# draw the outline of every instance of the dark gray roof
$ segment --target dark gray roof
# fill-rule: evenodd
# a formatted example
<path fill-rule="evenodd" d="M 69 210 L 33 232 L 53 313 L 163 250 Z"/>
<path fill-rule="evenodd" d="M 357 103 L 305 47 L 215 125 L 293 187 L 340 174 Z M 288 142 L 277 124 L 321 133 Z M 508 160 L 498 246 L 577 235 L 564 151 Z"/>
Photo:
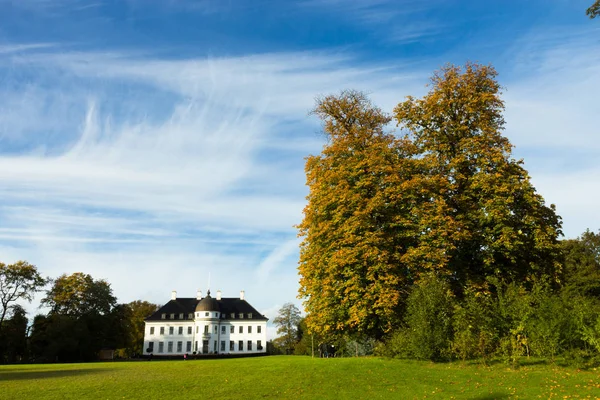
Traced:
<path fill-rule="evenodd" d="M 210 290 L 209 290 L 206 297 L 202 298 L 198 303 L 195 309 L 195 311 L 220 311 L 220 309 L 219 302 L 214 298 L 210 296 Z"/>
<path fill-rule="evenodd" d="M 173 320 L 169 317 L 174 313 L 174 320 L 194 320 L 193 314 L 199 304 L 204 301 L 206 297 L 198 301 L 196 298 L 178 298 L 171 300 L 145 320 L 148 321 Z M 252 320 L 265 321 L 269 319 L 260 313 L 246 301 L 239 298 L 222 298 L 219 300 L 211 297 L 211 302 L 216 303 L 222 315 L 221 319 L 226 320 L 239 320 L 239 314 L 244 313 L 242 320 Z M 252 318 L 248 318 L 248 314 L 252 314 Z M 165 319 L 162 318 L 162 314 L 166 315 Z M 191 313 L 193 318 L 188 318 Z M 183 319 L 179 318 L 183 313 Z M 234 318 L 231 318 L 231 314 L 234 314 Z"/>

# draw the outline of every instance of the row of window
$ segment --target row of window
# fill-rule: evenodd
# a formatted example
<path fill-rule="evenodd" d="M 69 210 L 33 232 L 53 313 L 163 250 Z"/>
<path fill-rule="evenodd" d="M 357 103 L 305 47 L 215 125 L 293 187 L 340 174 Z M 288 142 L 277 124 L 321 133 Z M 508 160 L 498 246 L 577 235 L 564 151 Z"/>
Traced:
<path fill-rule="evenodd" d="M 173 353 L 174 344 L 176 344 L 176 349 L 175 353 L 183 353 L 183 341 L 172 342 L 174 341 L 167 341 L 167 346 L 166 353 Z M 244 340 L 239 340 L 237 344 L 237 351 L 235 348 L 235 341 L 229 341 L 229 352 L 240 351 L 244 351 Z M 196 340 L 194 347 L 194 351 L 206 354 L 209 352 L 208 347 L 208 341 L 203 341 L 201 349 L 199 351 L 199 342 Z M 165 347 L 164 349 L 165 342 L 159 341 L 158 346 L 157 353 L 165 353 Z M 253 351 L 253 341 L 249 339 L 246 343 L 246 351 Z M 186 353 L 192 353 L 192 341 L 186 341 Z M 154 353 L 154 342 L 148 342 L 147 353 Z M 223 340 L 220 343 L 220 352 L 226 352 L 226 345 L 227 341 Z M 263 349 L 261 340 L 256 341 L 256 350 L 261 351 Z M 217 353 L 217 341 L 213 341 L 213 352 Z"/>
<path fill-rule="evenodd" d="M 175 335 L 175 327 L 169 327 L 169 335 Z M 204 333 L 206 334 L 210 333 L 209 329 L 209 325 L 204 325 Z M 183 335 L 184 327 L 180 326 L 178 329 L 178 335 Z M 226 326 L 221 326 L 221 334 L 226 334 L 227 328 Z M 190 335 L 192 334 L 192 327 L 188 325 L 187 330 L 187 334 Z M 235 326 L 230 326 L 230 334 L 235 334 Z M 155 327 L 150 327 L 150 335 L 155 335 Z M 160 335 L 165 335 L 165 327 L 160 327 Z M 213 333 L 218 334 L 218 325 L 214 325 Z M 262 326 L 258 325 L 257 328 L 257 332 L 258 334 L 262 333 Z M 242 334 L 244 326 L 238 326 L 238 333 Z M 251 326 L 247 326 L 247 333 L 251 334 L 253 330 Z M 196 334 L 200 333 L 199 332 L 199 326 L 196 326 Z"/>
<path fill-rule="evenodd" d="M 162 313 L 160 318 L 164 320 L 169 319 L 173 320 L 178 319 L 183 321 L 185 313 L 178 313 L 180 314 L 172 313 L 168 314 L 166 313 Z M 244 319 L 244 313 L 230 313 L 230 319 L 235 319 L 237 314 L 238 319 Z M 194 313 L 188 313 L 187 319 L 194 319 Z M 204 312 L 204 317 L 210 317 L 210 312 Z M 247 313 L 247 318 L 252 320 L 252 313 Z M 222 320 L 226 318 L 226 314 L 222 312 L 221 316 Z M 197 317 L 201 317 L 202 312 L 197 312 L 196 315 Z M 214 318 L 219 318 L 219 313 L 215 312 Z"/>

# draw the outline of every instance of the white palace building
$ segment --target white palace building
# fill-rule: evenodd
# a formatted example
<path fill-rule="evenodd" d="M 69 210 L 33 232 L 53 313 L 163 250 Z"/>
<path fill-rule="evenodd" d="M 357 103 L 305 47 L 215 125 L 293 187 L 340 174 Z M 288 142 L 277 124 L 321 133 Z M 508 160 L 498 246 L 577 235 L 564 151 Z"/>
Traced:
<path fill-rule="evenodd" d="M 173 291 L 170 301 L 145 320 L 145 330 L 143 355 L 170 356 L 189 354 L 221 354 L 242 355 L 266 353 L 266 325 L 268 319 L 249 304 L 244 298 L 244 291 L 240 292 L 240 298 L 223 298 L 218 290 L 216 298 L 211 297 L 209 289 L 206 296 L 202 299 L 202 293 L 198 291 L 196 298 L 177 298 L 177 293 Z"/>

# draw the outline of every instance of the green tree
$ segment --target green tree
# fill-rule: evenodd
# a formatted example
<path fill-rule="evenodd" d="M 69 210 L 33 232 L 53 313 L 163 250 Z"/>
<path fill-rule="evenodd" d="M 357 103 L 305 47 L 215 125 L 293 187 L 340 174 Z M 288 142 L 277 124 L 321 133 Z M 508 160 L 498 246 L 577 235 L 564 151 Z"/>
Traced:
<path fill-rule="evenodd" d="M 0 354 L 4 356 L 0 361 L 1 362 L 13 363 L 25 360 L 27 352 L 27 332 L 28 320 L 26 316 L 26 312 L 18 303 L 11 306 L 10 317 L 3 322 L 3 329 L 0 335 Z"/>
<path fill-rule="evenodd" d="M 160 308 L 160 306 L 146 301 L 136 300 L 125 305 L 126 320 L 123 322 L 126 324 L 125 328 L 127 332 L 128 339 L 127 348 L 127 353 L 132 356 L 143 351 L 144 331 L 145 325 L 144 320 Z"/>
<path fill-rule="evenodd" d="M 324 123 L 323 131 L 328 140 L 320 155 L 308 157 L 306 163 L 307 184 L 310 190 L 303 220 L 298 227 L 302 241 L 299 261 L 300 283 L 299 297 L 303 299 L 307 313 L 307 325 L 310 330 L 325 337 L 338 334 L 380 337 L 400 323 L 399 312 L 416 272 L 409 270 L 403 259 L 406 250 L 414 244 L 414 232 L 411 212 L 418 196 L 414 196 L 413 177 L 419 161 L 412 159 L 414 147 L 405 138 L 399 139 L 384 131 L 391 118 L 373 105 L 364 94 L 354 91 L 346 91 L 337 96 L 328 96 L 318 101 L 314 112 Z"/>
<path fill-rule="evenodd" d="M 105 315 L 109 313 L 116 304 L 116 299 L 113 295 L 109 284 L 104 280 L 94 280 L 91 275 L 77 272 L 70 275 L 63 274 L 53 282 L 52 287 L 48 290 L 46 296 L 41 300 L 42 305 L 49 306 L 51 309 L 50 313 L 77 317 L 88 314 L 94 314 Z"/>
<path fill-rule="evenodd" d="M 588 230 L 576 239 L 572 239 L 561 241 L 564 257 L 564 267 L 562 280 L 564 293 L 571 297 L 590 297 L 600 301 L 600 233 L 596 234 Z"/>
<path fill-rule="evenodd" d="M 450 354 L 450 348 L 452 337 L 452 319 L 454 307 L 454 297 L 447 282 L 434 275 L 425 275 L 413 289 L 407 300 L 406 323 L 408 334 L 408 344 L 412 355 L 418 359 L 437 360 L 448 358 Z"/>
<path fill-rule="evenodd" d="M 283 350 L 285 354 L 293 354 L 295 346 L 298 341 L 298 326 L 301 320 L 300 310 L 292 303 L 285 303 L 279 311 L 277 317 L 274 318 L 273 322 L 277 327 L 277 334 L 280 335 L 275 341 L 279 347 Z"/>
<path fill-rule="evenodd" d="M 598 17 L 600 14 L 600 0 L 597 0 L 587 9 L 586 14 L 592 19 Z"/>
<path fill-rule="evenodd" d="M 0 304 L 2 308 L 0 311 L 0 333 L 1 333 L 4 320 L 11 305 L 17 301 L 24 300 L 31 302 L 33 295 L 43 287 L 47 281 L 39 273 L 36 267 L 24 261 L 20 261 L 7 265 L 0 262 Z"/>
<path fill-rule="evenodd" d="M 395 116 L 398 123 L 408 133 L 416 146 L 425 171 L 424 182 L 420 187 L 427 193 L 425 202 L 412 210 L 416 214 L 419 225 L 419 243 L 411 251 L 412 263 L 447 275 L 458 292 L 471 283 L 483 284 L 487 275 L 520 281 L 545 274 L 554 276 L 560 264 L 560 248 L 557 238 L 561 233 L 561 223 L 553 205 L 547 208 L 543 199 L 535 190 L 521 162 L 511 158 L 511 143 L 502 135 L 504 106 L 500 96 L 500 86 L 496 80 L 497 72 L 491 67 L 468 63 L 464 68 L 450 65 L 433 74 L 429 92 L 421 99 L 409 97 L 395 108 Z"/>

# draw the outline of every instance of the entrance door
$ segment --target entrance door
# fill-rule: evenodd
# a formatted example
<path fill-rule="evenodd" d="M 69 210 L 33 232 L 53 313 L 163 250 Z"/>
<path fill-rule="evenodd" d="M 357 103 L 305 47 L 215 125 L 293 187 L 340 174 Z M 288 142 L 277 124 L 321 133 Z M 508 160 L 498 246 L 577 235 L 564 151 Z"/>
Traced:
<path fill-rule="evenodd" d="M 202 350 L 203 354 L 208 354 L 209 350 L 209 340 L 203 340 L 203 346 Z"/>

